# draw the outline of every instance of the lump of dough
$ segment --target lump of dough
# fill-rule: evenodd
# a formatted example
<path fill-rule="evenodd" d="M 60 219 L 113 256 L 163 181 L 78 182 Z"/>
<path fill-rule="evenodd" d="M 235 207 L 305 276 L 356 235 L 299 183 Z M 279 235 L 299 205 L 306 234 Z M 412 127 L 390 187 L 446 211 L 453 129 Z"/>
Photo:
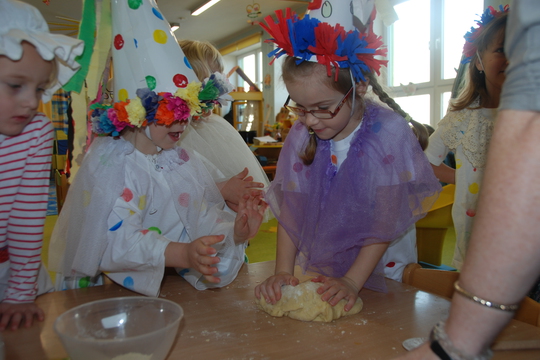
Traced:
<path fill-rule="evenodd" d="M 361 311 L 363 304 L 362 300 L 358 298 L 350 311 L 345 312 L 343 307 L 347 304 L 347 300 L 343 299 L 335 306 L 331 306 L 328 302 L 321 299 L 321 295 L 317 293 L 317 289 L 323 284 L 310 281 L 306 281 L 296 286 L 286 285 L 281 288 L 282 292 L 282 297 L 275 305 L 267 304 L 263 296 L 259 299 L 256 299 L 257 304 L 260 309 L 275 317 L 287 316 L 294 319 L 304 321 L 311 321 L 330 322 L 343 316 L 354 315 Z"/>

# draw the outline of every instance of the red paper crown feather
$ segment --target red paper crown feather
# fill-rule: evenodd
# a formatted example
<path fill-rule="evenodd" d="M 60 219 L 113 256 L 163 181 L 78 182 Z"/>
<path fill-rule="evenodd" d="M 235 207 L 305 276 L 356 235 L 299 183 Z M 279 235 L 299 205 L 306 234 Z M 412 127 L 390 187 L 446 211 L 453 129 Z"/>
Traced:
<path fill-rule="evenodd" d="M 281 49 L 280 52 L 284 52 L 287 54 L 293 54 L 293 49 L 289 32 L 290 32 L 288 20 L 293 18 L 293 14 L 290 8 L 287 7 L 285 17 L 282 11 L 276 11 L 277 22 L 274 21 L 271 15 L 269 15 L 264 19 L 268 25 L 266 25 L 261 21 L 260 26 L 273 38 L 265 41 L 267 42 L 273 42 Z M 274 56 L 270 63 L 271 65 L 274 62 L 277 56 Z"/>
<path fill-rule="evenodd" d="M 317 56 L 317 62 L 326 66 L 327 70 L 327 75 L 331 77 L 332 66 L 339 69 L 338 61 L 343 61 L 348 58 L 345 56 L 339 56 L 335 54 L 338 47 L 338 37 L 345 38 L 346 33 L 343 27 L 338 24 L 334 27 L 326 23 L 320 23 L 315 29 L 316 41 L 316 45 L 308 48 L 313 54 Z M 338 72 L 336 70 L 335 77 L 336 81 L 338 77 Z"/>
<path fill-rule="evenodd" d="M 322 5 L 322 0 L 313 0 L 309 3 L 308 8 L 308 10 L 314 10 L 319 9 Z"/>
<path fill-rule="evenodd" d="M 382 40 L 382 36 L 377 35 L 370 29 L 369 33 L 365 34 L 365 40 L 370 44 L 366 47 L 375 49 L 374 54 L 357 54 L 358 59 L 362 60 L 368 67 L 372 69 L 380 76 L 380 70 L 381 66 L 387 66 L 389 60 L 383 60 L 375 58 L 376 55 L 379 55 L 383 57 L 387 56 L 388 49 L 384 47 L 384 43 Z M 372 28 L 373 25 L 369 26 Z"/>

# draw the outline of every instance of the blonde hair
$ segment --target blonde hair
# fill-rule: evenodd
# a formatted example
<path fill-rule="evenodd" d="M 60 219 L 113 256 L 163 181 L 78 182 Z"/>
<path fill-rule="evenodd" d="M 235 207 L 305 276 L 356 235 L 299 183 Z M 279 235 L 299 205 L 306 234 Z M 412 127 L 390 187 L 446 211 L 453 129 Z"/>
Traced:
<path fill-rule="evenodd" d="M 468 67 L 467 75 L 463 81 L 462 88 L 456 98 L 450 101 L 449 111 L 458 111 L 467 108 L 479 97 L 479 106 L 476 108 L 482 108 L 489 102 L 490 96 L 487 91 L 485 79 L 485 74 L 477 69 L 476 64 L 479 60 L 478 56 L 483 54 L 491 43 L 500 36 L 504 38 L 507 20 L 508 12 L 503 12 L 502 14 L 488 23 L 478 37 L 474 41 L 477 51 L 472 57 Z"/>
<path fill-rule="evenodd" d="M 182 40 L 178 42 L 189 61 L 197 77 L 201 81 L 209 77 L 213 73 L 217 71 L 222 72 L 224 71 L 224 67 L 222 57 L 220 53 L 213 45 L 206 41 L 188 40 Z"/>
<path fill-rule="evenodd" d="M 384 91 L 378 82 L 376 77 L 373 73 L 369 73 L 366 77 L 368 79 L 373 91 L 379 98 L 383 102 L 389 106 L 394 111 L 407 119 L 412 126 L 412 130 L 420 143 L 423 150 L 427 147 L 429 136 L 426 128 L 421 124 L 411 119 L 409 115 Z M 285 82 L 291 82 L 296 81 L 300 78 L 310 77 L 316 72 L 321 71 L 322 65 L 314 62 L 304 61 L 296 65 L 296 59 L 292 57 L 287 57 L 283 63 L 282 68 L 282 77 Z M 338 69 L 332 68 L 333 75 L 325 78 L 324 85 L 336 90 L 341 93 L 346 94 L 353 84 L 348 69 Z M 307 145 L 300 157 L 305 165 L 310 165 L 313 161 L 315 156 L 317 145 L 317 138 L 315 134 L 311 134 Z M 363 110 L 365 106 L 364 97 L 355 93 L 356 98 L 355 100 L 359 109 Z M 339 71 L 337 81 L 334 80 L 335 71 Z M 350 98 L 346 101 L 351 102 Z"/>

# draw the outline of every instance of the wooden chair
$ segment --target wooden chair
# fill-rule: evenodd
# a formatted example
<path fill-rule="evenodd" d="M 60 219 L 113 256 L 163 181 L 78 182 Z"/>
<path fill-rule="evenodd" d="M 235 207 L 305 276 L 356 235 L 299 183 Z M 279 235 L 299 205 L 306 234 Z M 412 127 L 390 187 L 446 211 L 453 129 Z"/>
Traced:
<path fill-rule="evenodd" d="M 451 298 L 454 292 L 453 283 L 459 279 L 460 272 L 429 269 L 425 269 L 415 262 L 407 265 L 404 271 L 402 279 L 403 283 L 413 286 L 423 291 L 429 292 L 442 297 Z M 514 319 L 520 321 L 539 327 L 540 327 L 540 304 L 527 296 L 522 302 L 520 308 L 515 314 Z"/>
<path fill-rule="evenodd" d="M 459 272 L 431 269 L 425 269 L 415 262 L 407 265 L 404 271 L 402 279 L 403 283 L 416 287 L 424 291 L 429 292 L 442 297 L 451 298 L 454 291 L 453 283 L 459 278 Z"/>

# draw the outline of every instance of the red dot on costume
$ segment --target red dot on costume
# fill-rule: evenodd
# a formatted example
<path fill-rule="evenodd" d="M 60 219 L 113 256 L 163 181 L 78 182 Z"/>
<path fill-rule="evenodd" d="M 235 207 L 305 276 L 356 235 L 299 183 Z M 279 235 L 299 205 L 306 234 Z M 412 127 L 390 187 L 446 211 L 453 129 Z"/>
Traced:
<path fill-rule="evenodd" d="M 188 193 L 182 193 L 181 195 L 180 193 L 178 200 L 180 205 L 184 207 L 188 207 L 189 206 L 190 194 Z"/>
<path fill-rule="evenodd" d="M 390 263 L 386 264 L 386 267 L 392 268 L 393 267 L 396 265 L 395 262 L 388 262 Z"/>
<path fill-rule="evenodd" d="M 180 88 L 184 88 L 188 85 L 188 81 L 187 77 L 181 74 L 177 74 L 173 76 L 173 81 L 176 86 Z"/>
<path fill-rule="evenodd" d="M 181 149 L 180 155 L 179 155 L 182 160 L 186 162 L 188 162 L 190 158 L 188 153 L 183 149 Z"/>
<path fill-rule="evenodd" d="M 144 230 L 141 230 L 141 233 L 144 235 L 148 233 L 150 231 L 146 229 L 142 229 Z"/>
<path fill-rule="evenodd" d="M 466 211 L 466 215 L 470 217 L 474 217 L 476 214 L 475 210 L 473 209 L 469 209 Z"/>
<path fill-rule="evenodd" d="M 334 155 L 332 155 L 331 158 L 332 164 L 337 165 L 337 157 Z"/>
<path fill-rule="evenodd" d="M 127 202 L 131 201 L 133 198 L 133 194 L 131 190 L 127 188 L 124 188 L 122 195 L 122 198 Z"/>
<path fill-rule="evenodd" d="M 472 170 L 475 172 L 478 170 L 475 168 Z"/>
<path fill-rule="evenodd" d="M 383 163 L 386 164 L 391 164 L 395 159 L 393 155 L 390 154 L 388 155 L 383 159 Z"/>
<path fill-rule="evenodd" d="M 124 45 L 124 40 L 121 34 L 117 34 L 114 38 L 114 47 L 118 50 L 122 49 L 122 48 Z"/>

